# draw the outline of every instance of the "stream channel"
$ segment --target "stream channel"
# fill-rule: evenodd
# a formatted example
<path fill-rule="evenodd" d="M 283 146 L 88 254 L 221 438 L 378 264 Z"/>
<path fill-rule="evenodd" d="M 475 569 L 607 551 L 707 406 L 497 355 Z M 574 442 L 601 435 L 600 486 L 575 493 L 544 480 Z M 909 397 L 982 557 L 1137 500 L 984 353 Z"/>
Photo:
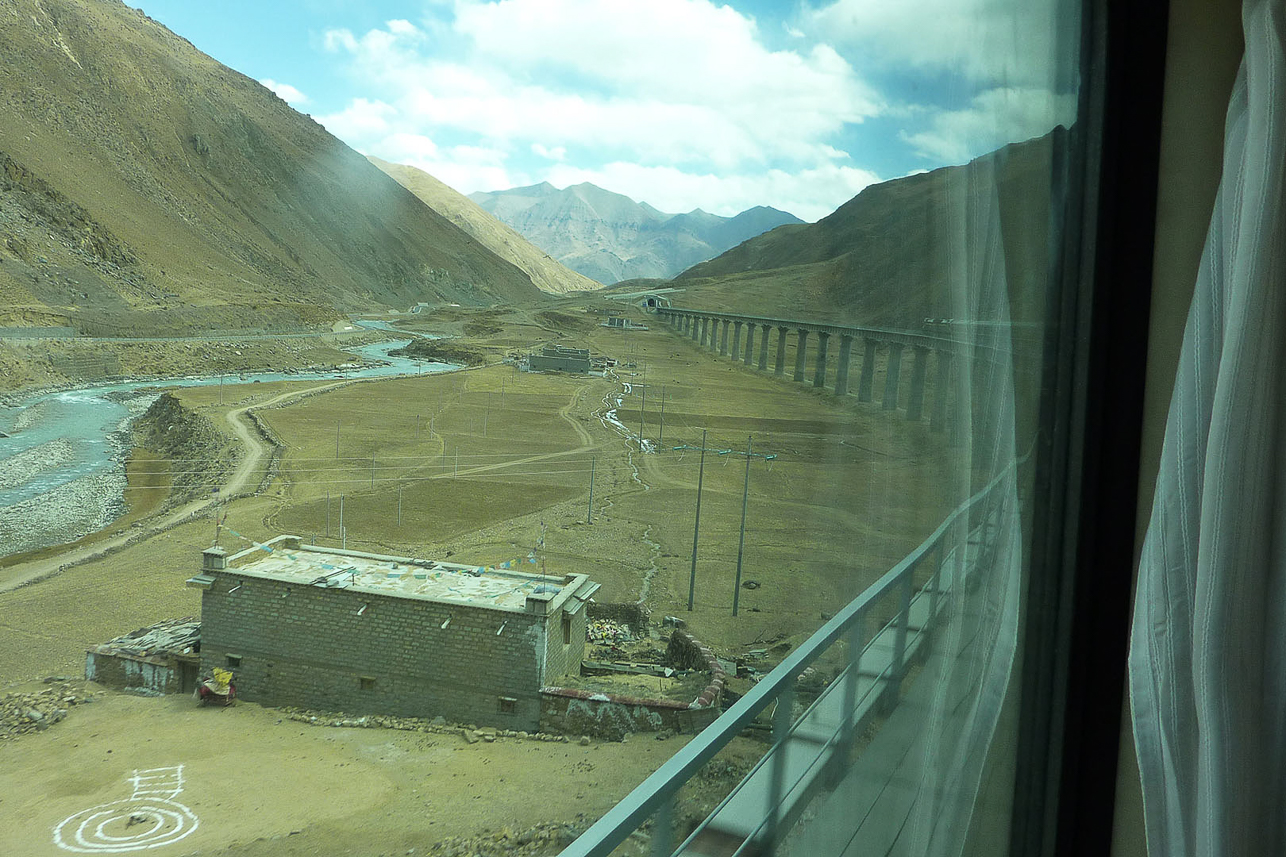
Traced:
<path fill-rule="evenodd" d="M 348 350 L 363 361 L 380 361 L 375 365 L 360 365 L 321 372 L 270 372 L 123 382 L 41 393 L 14 405 L 0 402 L 0 435 L 0 465 L 0 556 L 70 542 L 109 525 L 124 512 L 124 459 L 129 450 L 129 425 L 167 388 L 262 382 L 368 378 L 447 371 L 459 367 L 392 356 L 387 353 L 408 344 L 406 339 L 369 344 Z"/>

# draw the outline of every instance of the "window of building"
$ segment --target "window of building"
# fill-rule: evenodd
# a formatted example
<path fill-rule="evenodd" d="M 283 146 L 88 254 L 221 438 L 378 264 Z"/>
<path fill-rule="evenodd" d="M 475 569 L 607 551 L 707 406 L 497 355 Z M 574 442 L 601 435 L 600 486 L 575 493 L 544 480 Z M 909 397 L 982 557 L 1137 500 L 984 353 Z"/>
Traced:
<path fill-rule="evenodd" d="M 227 654 L 225 658 L 226 666 L 230 668 L 240 667 L 242 663 L 242 656 L 238 654 Z"/>
<path fill-rule="evenodd" d="M 376 683 L 375 677 L 363 676 L 358 679 L 361 691 L 370 691 L 375 689 Z"/>
<path fill-rule="evenodd" d="M 516 711 L 516 698 L 502 696 L 498 698 L 498 704 L 497 709 L 499 713 L 513 715 Z"/>

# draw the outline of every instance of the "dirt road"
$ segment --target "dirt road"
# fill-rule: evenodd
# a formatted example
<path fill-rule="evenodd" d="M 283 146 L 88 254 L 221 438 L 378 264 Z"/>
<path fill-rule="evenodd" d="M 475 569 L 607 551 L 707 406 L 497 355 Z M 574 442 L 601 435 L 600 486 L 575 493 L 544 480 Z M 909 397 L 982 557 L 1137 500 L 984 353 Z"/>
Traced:
<path fill-rule="evenodd" d="M 0 570 L 0 594 L 57 573 L 68 567 L 98 557 L 131 541 L 150 537 L 180 522 L 192 518 L 216 501 L 208 497 L 191 501 L 123 533 L 47 557 Z M 280 394 L 266 401 L 252 404 L 228 412 L 226 419 L 231 431 L 245 447 L 245 453 L 236 469 L 220 490 L 221 497 L 227 498 L 242 492 L 257 471 L 269 449 L 245 415 L 251 410 L 269 407 L 297 398 L 325 391 L 355 381 L 338 381 L 325 383 Z"/>

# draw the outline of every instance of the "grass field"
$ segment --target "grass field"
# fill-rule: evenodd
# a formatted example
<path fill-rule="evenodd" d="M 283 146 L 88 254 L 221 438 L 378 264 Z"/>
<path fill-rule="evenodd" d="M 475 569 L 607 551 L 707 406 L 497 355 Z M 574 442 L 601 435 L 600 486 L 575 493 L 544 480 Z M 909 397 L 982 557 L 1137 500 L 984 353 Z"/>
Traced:
<path fill-rule="evenodd" d="M 526 374 L 506 366 L 353 385 L 259 414 L 284 445 L 280 480 L 270 488 L 264 512 L 246 533 L 259 540 L 287 531 L 339 547 L 341 501 L 348 548 L 496 563 L 525 558 L 545 533 L 540 565 L 552 574 L 585 573 L 603 585 L 600 601 L 645 599 L 657 614 L 686 613 L 700 452 L 693 448 L 707 435 L 694 613 L 688 618 L 704 639 L 731 650 L 810 631 L 916 545 L 960 498 L 947 480 L 945 439 L 900 416 L 723 360 L 664 328 L 628 333 L 581 325 L 578 339 L 621 362 L 608 377 Z M 741 590 L 739 617 L 731 616 L 748 441 L 774 459 L 751 458 L 742 577 L 758 586 Z M 640 407 L 645 405 L 644 434 L 652 451 L 639 455 L 637 440 Z M 657 445 L 662 387 L 666 406 L 663 443 Z M 209 390 L 182 393 L 196 406 Z M 588 523 L 591 468 L 594 482 L 592 523 Z M 605 418 L 611 409 L 626 431 Z"/>
<path fill-rule="evenodd" d="M 346 384 L 314 393 L 315 381 L 178 389 L 179 399 L 225 430 L 227 413 L 297 390 L 304 397 L 256 412 L 282 447 L 277 475 L 261 492 L 224 503 L 221 542 L 234 551 L 288 531 L 338 547 L 341 496 L 348 547 L 485 564 L 525 558 L 543 535 L 540 563 L 521 567 L 557 575 L 581 571 L 602 584 L 599 601 L 644 601 L 657 617 L 676 614 L 725 658 L 770 649 L 767 666 L 918 544 L 965 491 L 946 437 L 893 413 L 733 364 L 664 329 L 623 333 L 585 323 L 568 308 L 564 318 L 509 321 L 476 344 L 494 356 L 549 340 L 585 345 L 620 362 L 608 377 L 526 375 L 503 363 L 461 372 Z M 82 788 L 81 803 L 108 800 L 122 768 L 191 761 L 195 804 L 226 841 L 191 840 L 204 853 L 239 855 L 332 853 L 336 842 L 396 854 L 450 836 L 602 812 L 679 746 L 685 738 L 561 749 L 569 745 L 479 744 L 290 727 L 278 713 L 252 705 L 213 713 L 224 729 L 218 770 L 236 770 L 239 802 L 223 800 L 200 753 L 187 752 L 197 714 L 189 699 L 143 700 L 112 693 L 87 716 L 78 711 L 56 730 L 0 745 L 15 782 L 86 764 L 80 748 L 95 747 L 95 782 Z M 0 689 L 32 689 L 44 675 L 80 675 L 86 648 L 159 620 L 200 613 L 199 591 L 184 587 L 217 532 L 208 513 L 31 585 L 0 594 Z M 346 769 L 328 779 L 328 804 L 349 807 L 342 819 L 314 819 L 298 808 L 279 803 L 279 770 L 302 781 L 314 778 L 305 758 Z M 134 516 L 158 507 L 171 474 L 184 465 L 139 452 L 130 467 Z M 685 796 L 681 817 L 700 818 L 755 759 L 760 745 L 740 739 L 707 797 Z M 694 611 L 686 612 L 700 454 L 702 431 L 707 433 Z M 750 459 L 743 566 L 739 616 L 732 616 L 748 437 L 755 451 L 777 457 Z M 19 804 L 5 820 L 31 842 L 45 842 L 56 813 L 33 824 Z M 438 776 L 431 805 L 390 827 L 387 804 L 419 805 L 429 775 Z M 277 816 L 247 818 L 240 805 L 280 807 Z M 528 798 L 537 788 L 575 799 L 534 804 Z M 637 436 L 641 409 L 649 452 L 640 453 Z M 387 797 L 372 801 L 371 778 L 386 784 Z M 820 672 L 834 669 L 830 656 L 817 663 Z"/>

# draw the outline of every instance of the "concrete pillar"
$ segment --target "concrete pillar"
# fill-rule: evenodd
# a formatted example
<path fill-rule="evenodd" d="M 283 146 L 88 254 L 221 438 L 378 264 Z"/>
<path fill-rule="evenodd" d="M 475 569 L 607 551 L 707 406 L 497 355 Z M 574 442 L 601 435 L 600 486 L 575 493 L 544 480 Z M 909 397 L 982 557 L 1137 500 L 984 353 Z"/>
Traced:
<path fill-rule="evenodd" d="M 848 376 L 853 336 L 841 334 L 840 345 L 837 363 L 835 389 L 835 396 L 846 396 L 848 391 Z"/>
<path fill-rule="evenodd" d="M 778 333 L 777 349 L 774 375 L 781 378 L 784 374 L 785 355 L 787 331 L 787 327 L 777 327 Z"/>
<path fill-rule="evenodd" d="M 803 382 L 805 378 L 805 364 L 807 345 L 808 331 L 804 329 L 797 329 L 797 351 L 794 376 L 794 381 L 799 382 Z"/>
<path fill-rule="evenodd" d="M 745 327 L 747 327 L 745 348 L 743 358 L 744 365 L 751 366 L 752 360 L 756 324 L 750 323 Z"/>
<path fill-rule="evenodd" d="M 864 338 L 864 348 L 863 361 L 860 373 L 858 396 L 859 402 L 872 402 L 873 382 L 877 345 L 877 341 L 869 338 Z"/>
<path fill-rule="evenodd" d="M 947 398 L 950 380 L 950 372 L 953 355 L 944 351 L 936 351 L 936 364 L 935 395 L 930 420 L 930 431 L 941 432 L 944 428 L 947 411 Z"/>
<path fill-rule="evenodd" d="M 758 363 L 758 370 L 765 371 L 767 367 L 767 357 L 770 325 L 762 324 L 760 349 Z"/>
<path fill-rule="evenodd" d="M 829 333 L 818 331 L 818 342 L 814 380 L 814 387 L 821 388 L 825 386 L 827 349 Z"/>
<path fill-rule="evenodd" d="M 898 403 L 898 390 L 900 371 L 901 352 L 904 346 L 899 343 L 889 343 L 889 349 L 888 366 L 882 404 L 884 410 L 895 410 Z"/>
<path fill-rule="evenodd" d="M 700 326 L 700 319 L 694 317 L 691 319 L 690 334 L 692 340 L 697 341 L 699 336 Z"/>
<path fill-rule="evenodd" d="M 730 320 L 724 319 L 722 323 L 722 328 L 719 352 L 721 356 L 727 356 L 729 344 L 729 336 Z"/>
<path fill-rule="evenodd" d="M 733 341 L 731 351 L 731 356 L 734 361 L 740 356 L 741 330 L 743 322 L 739 321 L 734 321 L 734 330 Z"/>
<path fill-rule="evenodd" d="M 929 349 L 923 346 L 913 346 L 914 358 L 906 417 L 908 421 L 919 421 L 922 417 L 925 383 L 927 371 L 927 357 Z"/>
<path fill-rule="evenodd" d="M 711 318 L 703 318 L 701 323 L 702 325 L 700 339 L 700 344 L 707 347 L 709 340 Z"/>

